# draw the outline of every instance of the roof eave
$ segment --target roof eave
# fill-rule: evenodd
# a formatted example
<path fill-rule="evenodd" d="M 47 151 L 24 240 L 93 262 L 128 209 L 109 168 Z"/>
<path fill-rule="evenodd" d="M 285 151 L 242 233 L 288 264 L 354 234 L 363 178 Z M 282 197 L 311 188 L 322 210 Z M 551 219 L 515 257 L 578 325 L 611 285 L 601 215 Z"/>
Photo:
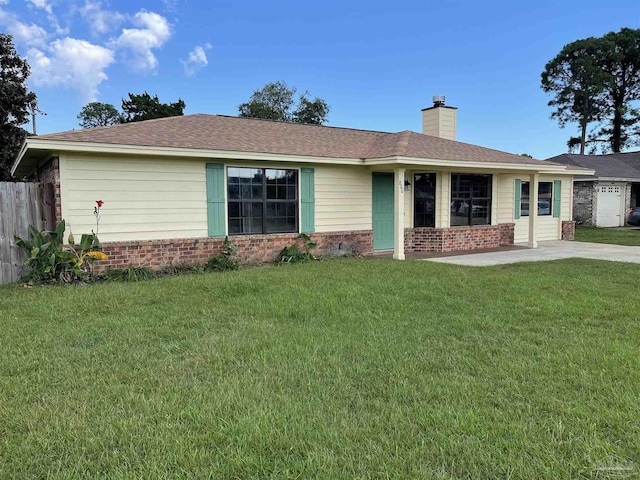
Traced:
<path fill-rule="evenodd" d="M 444 159 L 430 159 L 400 156 L 392 156 L 388 157 L 364 159 L 364 164 L 368 166 L 397 165 L 428 166 L 441 167 L 462 168 L 495 169 L 518 171 L 527 171 L 541 173 L 552 173 L 573 175 L 577 172 L 583 175 L 588 175 L 593 174 L 593 171 L 582 169 L 577 170 L 569 168 L 565 165 L 553 165 L 545 164 L 540 160 L 539 164 L 529 163 L 492 162 L 484 161 L 452 160 Z"/>
<path fill-rule="evenodd" d="M 163 157 L 241 159 L 245 160 L 283 162 L 371 166 L 394 165 L 406 165 L 463 168 L 494 169 L 575 175 L 593 175 L 595 171 L 560 164 L 550 165 L 540 161 L 540 165 L 533 163 L 515 163 L 421 158 L 401 156 L 393 156 L 377 158 L 348 158 L 309 156 L 290 154 L 280 154 L 257 152 L 215 150 L 177 147 L 165 147 L 101 143 L 79 142 L 33 138 L 26 138 L 19 154 L 12 167 L 12 174 L 16 172 L 30 152 L 35 151 L 48 152 L 75 152 Z"/>
<path fill-rule="evenodd" d="M 65 141 L 57 140 L 34 139 L 29 141 L 24 153 L 20 155 L 15 165 L 17 166 L 26 153 L 30 150 L 59 151 L 107 154 L 164 157 L 209 158 L 242 159 L 246 160 L 284 162 L 337 164 L 352 165 L 362 165 L 363 161 L 361 158 L 324 157 L 289 154 L 279 154 L 259 152 L 235 151 L 174 147 L 164 147 L 137 145 Z"/>

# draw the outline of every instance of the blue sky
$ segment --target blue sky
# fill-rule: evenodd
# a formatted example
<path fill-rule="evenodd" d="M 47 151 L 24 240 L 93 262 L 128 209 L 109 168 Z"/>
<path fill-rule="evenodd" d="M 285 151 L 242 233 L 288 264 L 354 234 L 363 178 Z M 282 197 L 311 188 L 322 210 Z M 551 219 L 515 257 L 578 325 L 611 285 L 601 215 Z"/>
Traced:
<path fill-rule="evenodd" d="M 566 140 L 577 131 L 571 125 L 563 130 L 550 118 L 549 97 L 540 90 L 540 72 L 567 42 L 624 28 L 640 28 L 640 1 L 440 1 L 240 1 L 174 0 L 125 2 L 113 0 L 0 0 L 0 31 L 13 34 L 19 53 L 29 59 L 33 72 L 29 82 L 39 99 L 39 108 L 48 114 L 37 118 L 38 134 L 79 128 L 76 116 L 84 104 L 93 100 L 119 105 L 128 92 L 157 94 L 163 103 L 183 99 L 187 106 L 185 113 L 237 114 L 237 106 L 267 82 L 281 80 L 330 103 L 329 125 L 388 131 L 421 130 L 421 109 L 431 105 L 432 95 L 446 94 L 447 104 L 458 107 L 458 140 L 516 153 L 527 153 L 541 159 L 566 151 Z"/>

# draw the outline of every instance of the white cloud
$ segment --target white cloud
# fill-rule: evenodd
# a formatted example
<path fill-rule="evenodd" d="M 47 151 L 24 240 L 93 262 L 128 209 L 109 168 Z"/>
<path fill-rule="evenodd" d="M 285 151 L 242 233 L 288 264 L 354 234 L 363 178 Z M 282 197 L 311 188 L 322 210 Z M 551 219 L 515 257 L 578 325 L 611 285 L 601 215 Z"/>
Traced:
<path fill-rule="evenodd" d="M 162 0 L 165 10 L 166 10 L 171 13 L 176 13 L 179 1 L 180 0 Z"/>
<path fill-rule="evenodd" d="M 183 65 L 186 76 L 192 76 L 207 65 L 208 65 L 208 60 L 206 55 L 206 51 L 212 48 L 211 44 L 207 43 L 201 46 L 197 46 L 191 51 L 190 51 L 186 60 L 180 60 Z"/>
<path fill-rule="evenodd" d="M 43 28 L 33 23 L 27 24 L 19 21 L 15 14 L 0 9 L 0 26 L 3 25 L 8 33 L 13 36 L 15 43 L 22 44 L 32 47 L 43 47 L 46 45 L 48 34 Z"/>
<path fill-rule="evenodd" d="M 35 86 L 63 86 L 76 89 L 80 92 L 83 102 L 95 101 L 98 96 L 98 85 L 108 78 L 104 70 L 114 62 L 114 52 L 109 49 L 83 40 L 66 37 L 52 42 L 45 52 L 34 47 L 28 51 L 27 57 L 32 69 L 31 79 Z"/>
<path fill-rule="evenodd" d="M 166 18 L 156 13 L 142 10 L 134 16 L 133 21 L 134 25 L 141 28 L 123 29 L 121 35 L 116 39 L 111 41 L 109 45 L 110 47 L 123 52 L 126 61 L 134 70 L 141 71 L 152 71 L 157 67 L 158 61 L 152 50 L 160 47 L 168 40 L 171 35 L 171 31 L 170 26 Z"/>
<path fill-rule="evenodd" d="M 52 14 L 52 8 L 50 4 L 49 5 L 48 0 L 26 0 L 30 3 L 37 8 L 41 9 L 45 11 L 50 14 Z"/>
<path fill-rule="evenodd" d="M 7 5 L 9 2 L 9 0 L 0 0 L 0 5 Z"/>
<path fill-rule="evenodd" d="M 86 0 L 84 5 L 79 10 L 80 13 L 89 24 L 95 33 L 100 34 L 106 33 L 116 28 L 124 21 L 125 17 L 121 12 L 104 9 L 101 2 L 99 1 Z"/>

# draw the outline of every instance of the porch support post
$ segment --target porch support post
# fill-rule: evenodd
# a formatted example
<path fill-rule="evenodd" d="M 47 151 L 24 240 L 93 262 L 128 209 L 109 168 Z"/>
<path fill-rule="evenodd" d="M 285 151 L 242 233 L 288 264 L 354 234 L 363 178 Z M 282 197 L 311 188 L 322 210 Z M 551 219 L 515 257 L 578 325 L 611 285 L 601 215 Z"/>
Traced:
<path fill-rule="evenodd" d="M 536 238 L 537 230 L 538 204 L 539 178 L 539 174 L 530 174 L 529 201 L 529 235 L 528 248 L 537 248 L 537 242 Z"/>
<path fill-rule="evenodd" d="M 405 168 L 396 168 L 394 171 L 394 250 L 393 257 L 394 259 L 405 260 L 404 243 L 404 223 L 405 207 L 404 194 L 405 172 Z"/>

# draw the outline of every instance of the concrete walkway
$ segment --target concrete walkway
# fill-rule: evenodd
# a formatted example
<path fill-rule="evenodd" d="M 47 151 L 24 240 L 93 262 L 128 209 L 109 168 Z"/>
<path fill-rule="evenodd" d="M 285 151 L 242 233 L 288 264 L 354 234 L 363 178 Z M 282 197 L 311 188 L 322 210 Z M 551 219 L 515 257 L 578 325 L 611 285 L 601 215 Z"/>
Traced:
<path fill-rule="evenodd" d="M 568 258 L 584 258 L 635 263 L 640 263 L 640 246 L 626 246 L 607 244 L 568 241 L 550 241 L 540 242 L 537 249 L 525 249 L 444 257 L 425 259 L 425 261 L 471 266 L 485 266 L 535 261 L 544 261 Z"/>

